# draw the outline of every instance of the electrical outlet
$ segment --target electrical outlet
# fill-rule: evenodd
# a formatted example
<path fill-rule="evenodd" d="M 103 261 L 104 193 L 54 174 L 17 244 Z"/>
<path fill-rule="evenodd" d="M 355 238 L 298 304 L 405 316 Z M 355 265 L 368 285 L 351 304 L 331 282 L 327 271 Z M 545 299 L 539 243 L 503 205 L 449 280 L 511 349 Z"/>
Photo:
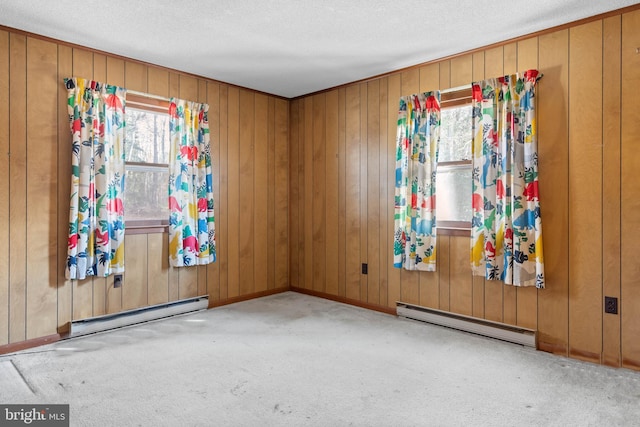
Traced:
<path fill-rule="evenodd" d="M 114 288 L 118 288 L 122 286 L 123 282 L 123 276 L 120 274 L 116 274 L 118 275 L 114 275 L 114 279 L 113 286 Z"/>
<path fill-rule="evenodd" d="M 605 296 L 604 307 L 605 313 L 616 314 L 618 314 L 618 298 L 614 297 L 609 297 Z"/>
<path fill-rule="evenodd" d="M 363 263 L 362 266 L 362 274 L 368 274 L 368 265 L 367 263 Z"/>

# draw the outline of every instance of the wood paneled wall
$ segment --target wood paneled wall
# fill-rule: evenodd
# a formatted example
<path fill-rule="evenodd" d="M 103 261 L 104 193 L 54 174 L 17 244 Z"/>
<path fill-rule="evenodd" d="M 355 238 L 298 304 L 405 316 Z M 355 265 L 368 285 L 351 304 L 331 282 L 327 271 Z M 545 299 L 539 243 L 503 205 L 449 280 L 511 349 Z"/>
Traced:
<path fill-rule="evenodd" d="M 0 28 L 0 346 L 55 334 L 58 327 L 75 320 L 207 294 L 212 304 L 271 290 L 288 288 L 288 181 L 289 101 L 229 85 L 70 46 Z M 177 269 L 168 268 L 168 245 L 166 233 L 127 235 L 125 239 L 125 273 L 123 287 L 113 288 L 113 277 L 68 282 L 64 277 L 68 228 L 70 169 L 70 136 L 63 77 L 84 77 L 159 96 L 173 96 L 208 103 L 213 162 L 218 261 L 212 265 Z"/>
<path fill-rule="evenodd" d="M 539 348 L 550 352 L 612 366 L 640 367 L 640 265 L 634 254 L 640 253 L 640 149 L 640 101 L 636 94 L 640 81 L 640 14 L 637 10 L 513 42 L 291 101 L 290 186 L 291 285 L 366 304 L 394 307 L 397 300 L 538 330 Z M 537 89 L 541 197 L 547 289 L 516 288 L 470 276 L 468 237 L 439 235 L 437 273 L 413 272 L 392 268 L 394 173 L 398 97 L 428 90 L 448 88 L 537 67 L 544 75 Z M 619 297 L 620 315 L 603 314 L 603 296 Z M 368 263 L 368 275 L 361 274 L 361 263 Z"/>
<path fill-rule="evenodd" d="M 640 83 L 640 10 L 636 10 L 483 50 L 289 101 L 229 85 L 0 28 L 0 346 L 53 334 L 69 321 L 206 294 L 214 304 L 292 286 L 375 306 L 394 308 L 397 300 L 538 330 L 540 349 L 597 363 L 640 369 L 640 265 L 633 255 L 640 252 L 640 149 L 640 101 L 635 94 Z M 547 289 L 513 288 L 470 275 L 468 237 L 440 234 L 437 273 L 411 272 L 392 268 L 394 173 L 398 97 L 422 91 L 447 88 L 536 67 L 545 74 L 537 89 L 541 190 Z M 175 96 L 209 103 L 213 153 L 218 262 L 205 267 L 174 269 L 167 266 L 167 236 L 163 233 L 127 235 L 125 285 L 114 289 L 112 278 L 70 282 L 64 279 L 70 174 L 69 137 L 64 78 L 73 74 L 160 96 Z M 619 315 L 603 314 L 603 296 L 619 297 Z M 361 274 L 361 263 L 368 263 L 368 275 Z"/>

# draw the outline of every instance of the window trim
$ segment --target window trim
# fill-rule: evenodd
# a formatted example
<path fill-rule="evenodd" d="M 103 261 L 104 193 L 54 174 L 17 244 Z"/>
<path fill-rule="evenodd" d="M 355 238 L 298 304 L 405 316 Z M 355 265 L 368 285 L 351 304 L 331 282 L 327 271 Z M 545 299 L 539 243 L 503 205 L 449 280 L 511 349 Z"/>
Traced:
<path fill-rule="evenodd" d="M 127 93 L 125 108 L 130 107 L 134 109 L 146 111 L 153 113 L 164 113 L 168 115 L 170 102 L 168 100 L 160 99 L 151 95 L 149 97 L 139 94 Z M 163 233 L 167 233 L 169 228 L 169 218 L 160 220 L 154 219 L 133 219 L 125 220 L 125 235 Z M 169 164 L 160 163 L 130 162 L 125 161 L 125 171 L 130 170 L 141 172 L 149 172 L 168 171 Z"/>
<path fill-rule="evenodd" d="M 441 94 L 441 110 L 464 106 L 472 103 L 472 89 L 470 87 Z M 438 234 L 442 235 L 457 236 L 470 236 L 471 228 L 471 221 L 455 221 L 441 220 L 437 219 L 436 226 Z M 437 169 L 443 168 L 444 170 L 459 169 L 471 167 L 472 163 L 471 159 L 467 160 L 437 162 Z"/>

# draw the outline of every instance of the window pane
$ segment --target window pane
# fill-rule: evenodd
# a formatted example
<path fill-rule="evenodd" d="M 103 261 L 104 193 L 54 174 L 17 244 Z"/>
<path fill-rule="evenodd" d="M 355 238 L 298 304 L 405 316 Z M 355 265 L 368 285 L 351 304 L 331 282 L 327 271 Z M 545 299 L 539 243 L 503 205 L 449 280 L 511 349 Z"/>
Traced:
<path fill-rule="evenodd" d="M 150 171 L 126 170 L 124 199 L 125 215 L 125 220 L 168 220 L 170 214 L 168 206 L 168 178 L 169 174 L 168 170 Z"/>
<path fill-rule="evenodd" d="M 125 149 L 125 161 L 132 162 L 142 162 L 168 164 L 169 150 L 169 118 L 168 113 L 159 113 L 127 107 L 125 115 L 126 124 Z"/>
<path fill-rule="evenodd" d="M 469 160 L 471 157 L 472 125 L 472 108 L 470 104 L 465 106 L 443 109 L 441 112 L 441 131 L 438 155 L 438 162 Z"/>
<path fill-rule="evenodd" d="M 436 213 L 438 221 L 463 221 L 470 222 L 472 218 L 471 193 L 472 186 L 471 167 L 455 168 L 439 168 L 437 175 L 437 192 Z"/>

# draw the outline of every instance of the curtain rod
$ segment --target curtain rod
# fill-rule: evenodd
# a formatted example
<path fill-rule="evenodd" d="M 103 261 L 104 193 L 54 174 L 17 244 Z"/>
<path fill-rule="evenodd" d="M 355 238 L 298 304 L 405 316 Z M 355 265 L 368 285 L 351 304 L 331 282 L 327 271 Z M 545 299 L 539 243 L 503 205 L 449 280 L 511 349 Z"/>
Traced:
<path fill-rule="evenodd" d="M 155 99 L 169 102 L 172 99 L 166 97 L 155 95 L 133 90 L 127 90 L 127 93 L 153 99 Z"/>

